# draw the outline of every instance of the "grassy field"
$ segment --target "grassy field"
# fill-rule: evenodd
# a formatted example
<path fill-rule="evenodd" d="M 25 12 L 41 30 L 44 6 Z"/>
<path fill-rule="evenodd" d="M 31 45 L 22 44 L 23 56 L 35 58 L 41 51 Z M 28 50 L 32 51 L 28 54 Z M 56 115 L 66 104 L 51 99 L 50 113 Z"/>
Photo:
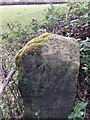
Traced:
<path fill-rule="evenodd" d="M 26 25 L 32 18 L 34 18 L 40 21 L 41 20 L 44 18 L 45 10 L 46 9 L 48 9 L 46 8 L 50 6 L 48 5 L 26 5 L 28 6 L 24 5 L 19 5 L 21 6 L 17 5 L 12 5 L 14 6 L 0 6 L 0 12 L 1 10 L 0 15 L 2 18 L 2 24 L 6 24 L 7 22 L 12 21 L 12 22 L 17 21 L 21 23 Z"/>
<path fill-rule="evenodd" d="M 17 21 L 24 25 L 27 25 L 29 21 L 33 18 L 38 19 L 36 20 L 40 21 L 44 18 L 45 12 L 48 7 L 50 7 L 50 5 L 13 5 L 9 6 L 0 6 L 0 15 L 2 20 L 2 24 L 4 24 L 4 25 L 8 22 L 12 22 Z M 65 6 L 63 4 L 59 6 Z"/>

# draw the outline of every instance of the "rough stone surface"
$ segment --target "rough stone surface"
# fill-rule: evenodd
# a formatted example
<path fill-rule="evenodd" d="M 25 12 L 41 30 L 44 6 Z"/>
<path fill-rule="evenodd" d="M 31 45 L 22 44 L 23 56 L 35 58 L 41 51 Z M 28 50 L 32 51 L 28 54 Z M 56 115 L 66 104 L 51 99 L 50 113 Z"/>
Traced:
<path fill-rule="evenodd" d="M 16 58 L 16 64 L 18 68 L 19 73 L 18 76 L 19 81 L 18 85 L 24 102 L 26 112 L 26 116 L 32 118 L 67 118 L 68 114 L 69 114 L 73 107 L 75 96 L 77 80 L 78 73 L 79 67 L 79 45 L 77 41 L 73 38 L 66 37 L 48 33 L 44 33 L 44 34 L 31 40 L 17 53 Z"/>

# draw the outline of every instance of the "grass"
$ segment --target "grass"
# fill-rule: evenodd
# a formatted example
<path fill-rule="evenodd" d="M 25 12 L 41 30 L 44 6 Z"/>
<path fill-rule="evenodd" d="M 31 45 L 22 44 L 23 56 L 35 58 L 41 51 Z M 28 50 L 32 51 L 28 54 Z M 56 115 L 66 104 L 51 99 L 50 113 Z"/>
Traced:
<path fill-rule="evenodd" d="M 24 25 L 28 24 L 29 21 L 33 18 L 37 19 L 39 21 L 43 19 L 45 14 L 45 9 L 47 9 L 47 7 L 51 6 L 49 5 L 26 5 L 28 6 L 24 5 L 19 5 L 21 6 L 17 5 L 12 5 L 14 6 L 0 6 L 0 11 L 3 11 L 1 12 L 0 13 L 1 18 L 2 16 L 2 24 L 4 24 L 4 25 L 8 22 L 13 22 L 17 21 Z"/>
<path fill-rule="evenodd" d="M 8 22 L 13 22 L 17 21 L 22 24 L 25 25 L 27 25 L 29 21 L 33 18 L 37 19 L 39 22 L 44 18 L 45 12 L 48 7 L 50 7 L 49 3 L 48 5 L 18 5 L 4 6 L 0 6 L 0 14 L 2 21 L 2 25 L 4 25 Z M 62 6 L 64 5 L 59 5 Z"/>

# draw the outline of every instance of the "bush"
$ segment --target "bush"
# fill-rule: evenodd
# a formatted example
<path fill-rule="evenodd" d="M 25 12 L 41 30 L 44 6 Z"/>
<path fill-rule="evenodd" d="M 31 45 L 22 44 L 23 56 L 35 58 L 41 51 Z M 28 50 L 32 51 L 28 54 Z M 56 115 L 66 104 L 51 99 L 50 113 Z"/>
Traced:
<path fill-rule="evenodd" d="M 81 3 L 75 2 L 77 3 L 72 2 L 74 3 L 68 3 L 66 8 L 65 6 L 64 9 L 67 9 L 67 12 L 64 12 L 63 8 L 61 11 L 59 7 L 54 7 L 52 4 L 50 9 L 49 7 L 46 13 L 45 18 L 42 22 L 41 24 L 41 28 L 43 28 L 50 32 L 54 32 L 54 33 L 66 36 L 69 36 L 77 38 L 86 39 L 87 36 L 90 37 L 90 32 L 89 28 L 90 30 L 89 21 L 90 21 L 89 19 L 90 9 L 89 11 L 88 7 L 90 3 L 89 1 L 89 3 L 87 2 Z"/>
<path fill-rule="evenodd" d="M 61 8 L 59 7 L 61 6 L 56 7 L 58 6 L 53 6 L 52 3 L 50 9 L 49 7 L 45 15 L 45 18 L 41 23 L 40 27 L 42 28 L 46 28 L 48 30 L 52 31 L 54 27 L 55 29 L 65 17 L 64 11 L 63 11 L 65 7 L 66 9 L 66 6 L 65 6 Z"/>

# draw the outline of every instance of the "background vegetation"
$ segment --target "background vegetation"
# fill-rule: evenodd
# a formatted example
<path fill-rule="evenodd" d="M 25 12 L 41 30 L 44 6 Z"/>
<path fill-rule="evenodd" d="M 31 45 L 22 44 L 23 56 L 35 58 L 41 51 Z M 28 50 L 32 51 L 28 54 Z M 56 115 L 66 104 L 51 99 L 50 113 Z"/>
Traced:
<path fill-rule="evenodd" d="M 6 25 L 7 22 L 16 22 L 16 21 L 22 24 L 22 26 L 28 25 L 29 23 L 33 18 L 38 20 L 38 22 L 41 22 L 43 20 L 48 7 L 50 7 L 49 3 L 48 5 L 26 5 L 28 6 L 24 5 L 20 5 L 6 6 L 0 6 L 0 15 L 2 18 L 2 25 Z M 62 9 L 62 7 L 67 5 L 64 4 L 62 5 L 57 5 L 55 6 L 60 6 Z"/>

